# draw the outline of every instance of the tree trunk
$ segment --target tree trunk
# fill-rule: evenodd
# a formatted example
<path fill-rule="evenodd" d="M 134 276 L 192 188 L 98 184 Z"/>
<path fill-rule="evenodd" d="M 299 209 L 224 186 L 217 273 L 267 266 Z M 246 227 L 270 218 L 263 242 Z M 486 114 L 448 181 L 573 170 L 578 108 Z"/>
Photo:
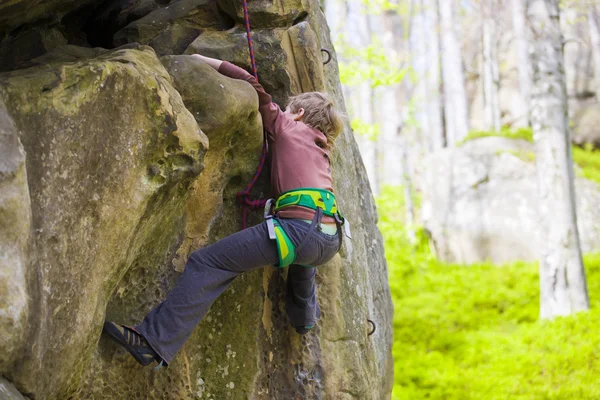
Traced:
<path fill-rule="evenodd" d="M 402 183 L 404 191 L 404 197 L 406 216 L 406 226 L 408 238 L 411 244 L 416 244 L 416 237 L 414 229 L 414 207 L 412 197 L 412 184 L 410 176 L 410 171 L 407 153 L 408 151 L 408 147 L 405 143 L 401 150 Z"/>
<path fill-rule="evenodd" d="M 468 120 L 467 103 L 461 53 L 461 48 L 455 32 L 453 9 L 456 2 L 452 0 L 438 0 L 440 19 L 441 52 L 444 98 L 444 109 L 446 128 L 446 139 L 448 146 L 452 146 L 457 142 L 464 138 L 468 133 Z"/>
<path fill-rule="evenodd" d="M 499 78 L 497 54 L 496 24 L 494 19 L 495 15 L 492 0 L 485 0 L 482 5 L 483 13 L 482 29 L 483 33 L 483 52 L 483 87 L 485 126 L 486 130 L 500 131 L 500 110 L 498 97 L 499 83 Z"/>
<path fill-rule="evenodd" d="M 528 9 L 529 26 L 531 31 L 533 79 L 531 111 L 531 119 L 536 147 L 536 159 L 539 191 L 540 195 L 541 243 L 542 247 L 540 259 L 540 318 L 552 318 L 556 316 L 566 315 L 589 308 L 585 274 L 581 254 L 576 217 L 573 170 L 568 120 L 567 115 L 568 109 L 563 60 L 562 34 L 560 30 L 558 0 L 531 0 Z"/>
<path fill-rule="evenodd" d="M 377 163 L 377 142 L 371 138 L 362 136 L 359 141 L 361 145 L 360 150 L 367 172 L 372 192 L 375 196 L 379 194 L 379 183 Z M 375 97 L 374 90 L 372 84 L 369 80 L 365 80 L 360 86 L 360 95 L 359 102 L 360 106 L 354 109 L 354 115 L 358 117 L 362 122 L 370 126 L 376 124 L 376 120 L 374 107 Z M 355 16 L 357 23 L 357 31 L 355 44 L 360 49 L 368 47 L 372 39 L 372 17 L 368 12 L 367 5 L 363 3 L 359 2 L 357 7 L 354 11 L 359 13 Z"/>
<path fill-rule="evenodd" d="M 434 151 L 444 147 L 444 137 L 443 132 L 440 99 L 440 67 L 439 54 L 437 0 L 421 0 L 416 2 L 411 24 L 410 41 L 411 64 L 416 76 L 413 100 L 415 101 L 415 118 L 418 122 L 421 133 L 426 137 L 429 151 Z"/>
<path fill-rule="evenodd" d="M 596 95 L 596 100 L 600 102 L 600 29 L 596 7 L 592 4 L 588 13 L 588 20 L 590 33 L 591 45 L 591 50 L 593 58 L 594 66 L 594 92 Z"/>
<path fill-rule="evenodd" d="M 528 0 L 512 0 L 512 17 L 514 33 L 517 51 L 517 62 L 519 77 L 519 83 L 520 93 L 523 100 L 524 107 L 522 116 L 519 116 L 519 120 L 523 118 L 527 121 L 523 125 L 529 126 L 530 101 L 532 80 L 531 67 L 529 53 L 529 42 L 528 44 L 525 16 L 525 10 L 527 6 Z"/>
<path fill-rule="evenodd" d="M 398 157 L 402 145 L 400 139 L 397 134 L 398 130 L 402 123 L 402 117 L 401 108 L 403 105 L 397 98 L 397 93 L 401 83 L 378 88 L 381 93 L 378 104 L 378 109 L 380 112 L 381 135 L 378 142 L 379 154 L 381 156 L 379 166 L 382 177 L 381 182 L 385 185 L 399 185 L 402 179 L 398 171 L 398 166 L 400 163 Z M 394 25 L 401 25 L 401 21 L 397 13 L 389 10 L 383 12 L 381 17 L 383 34 L 382 35 L 382 43 L 387 54 L 393 63 L 400 65 L 400 60 L 396 42 L 405 42 L 404 37 L 396 35 L 396 29 L 401 28 Z"/>

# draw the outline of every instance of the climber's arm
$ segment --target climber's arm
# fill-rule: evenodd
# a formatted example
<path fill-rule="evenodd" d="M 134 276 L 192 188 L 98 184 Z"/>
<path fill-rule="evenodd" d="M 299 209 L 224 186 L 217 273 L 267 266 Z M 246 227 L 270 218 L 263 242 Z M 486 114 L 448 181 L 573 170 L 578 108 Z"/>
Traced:
<path fill-rule="evenodd" d="M 259 100 L 259 108 L 263 121 L 264 128 L 274 136 L 269 139 L 273 140 L 275 135 L 282 130 L 285 125 L 294 122 L 285 117 L 279 106 L 272 102 L 272 98 L 257 81 L 256 78 L 243 69 L 238 67 L 231 63 L 195 54 L 194 56 L 202 60 L 222 74 L 231 78 L 244 80 L 251 84 L 257 92 Z"/>

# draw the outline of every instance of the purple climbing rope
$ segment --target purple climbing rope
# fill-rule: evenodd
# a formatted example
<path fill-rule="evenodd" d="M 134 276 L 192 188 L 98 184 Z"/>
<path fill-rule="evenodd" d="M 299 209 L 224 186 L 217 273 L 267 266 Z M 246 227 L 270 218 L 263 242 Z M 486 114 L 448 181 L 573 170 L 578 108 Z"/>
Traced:
<path fill-rule="evenodd" d="M 243 9 L 244 13 L 245 23 L 247 34 L 247 38 L 250 56 L 252 69 L 254 77 L 258 80 L 257 71 L 254 53 L 249 20 L 249 15 L 247 5 L 247 1 L 243 0 Z"/>
<path fill-rule="evenodd" d="M 237 193 L 237 199 L 242 205 L 242 229 L 246 229 L 247 225 L 247 218 L 248 210 L 252 210 L 264 207 L 266 200 L 264 199 L 257 199 L 253 200 L 250 195 L 250 191 L 258 179 L 261 173 L 266 160 L 268 150 L 266 132 L 263 134 L 263 146 L 261 159 L 255 175 L 245 189 Z M 252 69 L 253 74 L 257 81 L 258 81 L 257 71 L 250 28 L 248 9 L 246 0 L 243 0 L 243 7 L 248 44 Z"/>

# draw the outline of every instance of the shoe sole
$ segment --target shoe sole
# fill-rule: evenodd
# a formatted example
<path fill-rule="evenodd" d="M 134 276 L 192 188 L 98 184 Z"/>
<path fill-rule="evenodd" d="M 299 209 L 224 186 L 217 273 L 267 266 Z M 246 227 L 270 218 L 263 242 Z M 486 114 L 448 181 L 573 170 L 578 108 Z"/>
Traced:
<path fill-rule="evenodd" d="M 147 359 L 142 359 L 137 352 L 130 347 L 128 343 L 124 340 L 123 335 L 119 329 L 117 325 L 111 322 L 105 322 L 103 327 L 103 331 L 107 333 L 111 339 L 124 348 L 132 355 L 137 362 L 143 366 L 149 365 L 154 359 L 147 361 Z"/>

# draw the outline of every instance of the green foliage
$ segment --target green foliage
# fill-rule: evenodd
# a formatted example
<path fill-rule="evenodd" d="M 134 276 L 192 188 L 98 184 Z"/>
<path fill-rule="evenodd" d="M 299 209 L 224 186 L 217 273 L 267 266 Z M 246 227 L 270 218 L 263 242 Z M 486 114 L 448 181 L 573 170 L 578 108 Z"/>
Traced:
<path fill-rule="evenodd" d="M 363 0 L 363 1 L 367 8 L 367 13 L 373 15 L 377 15 L 381 14 L 385 12 L 393 12 L 398 15 L 407 16 L 410 14 L 410 4 L 408 1 L 404 1 L 376 0 Z"/>
<path fill-rule="evenodd" d="M 506 127 L 502 127 L 500 131 L 474 131 L 470 132 L 464 139 L 457 143 L 458 147 L 466 142 L 471 140 L 483 137 L 488 137 L 492 136 L 503 137 L 511 139 L 522 139 L 533 143 L 533 133 L 531 128 L 523 128 L 511 129 Z"/>
<path fill-rule="evenodd" d="M 584 177 L 600 184 L 600 151 L 596 149 L 591 145 L 587 145 L 585 148 L 573 147 L 573 161 L 581 168 L 580 173 Z"/>
<path fill-rule="evenodd" d="M 600 151 L 596 149 L 591 145 L 587 145 L 583 148 L 572 146 L 573 161 L 580 168 L 578 171 L 579 175 L 596 182 L 600 184 Z M 469 133 L 466 138 L 456 144 L 460 146 L 468 141 L 483 137 L 495 136 L 513 139 L 521 139 L 533 142 L 533 134 L 531 128 L 520 128 L 516 130 L 512 130 L 508 128 L 503 128 L 500 132 L 490 131 L 474 131 Z M 535 161 L 535 154 L 531 152 L 510 150 L 499 150 L 496 154 L 507 152 L 511 153 L 527 162 L 531 162 Z"/>
<path fill-rule="evenodd" d="M 538 321 L 539 305 L 539 283 L 536 263 L 515 262 L 509 265 L 497 266 L 487 263 L 466 266 L 441 263 L 431 256 L 424 231 L 419 232 L 419 243 L 412 247 L 404 234 L 402 193 L 400 188 L 385 188 L 378 202 L 381 230 L 384 236 L 390 283 L 395 310 L 393 348 L 395 364 L 394 400 L 442 399 L 447 400 L 476 400 L 600 399 L 600 385 L 596 384 L 600 369 L 600 337 L 596 331 L 600 322 L 599 299 L 593 296 L 600 288 L 600 255 L 585 256 L 589 292 L 592 296 L 592 311 L 552 321 Z"/>
<path fill-rule="evenodd" d="M 393 85 L 402 82 L 408 71 L 408 68 L 401 68 L 399 62 L 391 58 L 385 51 L 382 45 L 379 41 L 375 41 L 364 48 L 356 48 L 350 43 L 346 43 L 342 36 L 339 41 L 336 41 L 336 47 L 339 53 L 343 55 L 343 59 L 339 63 L 339 71 L 341 83 L 347 86 L 355 86 L 367 81 L 374 87 Z"/>
<path fill-rule="evenodd" d="M 358 118 L 353 118 L 351 121 L 351 127 L 355 133 L 365 137 L 369 140 L 376 141 L 379 136 L 381 132 L 380 125 L 378 124 L 370 124 L 366 123 Z"/>

